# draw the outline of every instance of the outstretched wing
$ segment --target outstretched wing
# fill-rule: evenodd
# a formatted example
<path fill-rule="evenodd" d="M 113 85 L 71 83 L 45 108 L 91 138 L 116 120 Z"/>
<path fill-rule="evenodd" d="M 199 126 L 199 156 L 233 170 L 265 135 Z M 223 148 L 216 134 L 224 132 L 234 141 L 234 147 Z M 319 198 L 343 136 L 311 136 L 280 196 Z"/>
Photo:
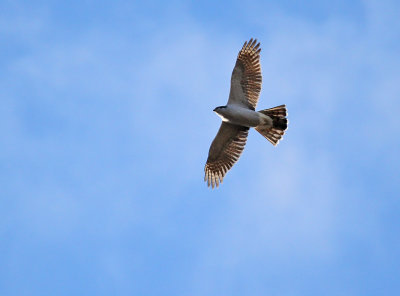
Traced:
<path fill-rule="evenodd" d="M 248 42 L 246 41 L 243 46 L 238 55 L 236 63 L 231 76 L 231 86 L 228 104 L 239 104 L 250 109 L 255 110 L 259 97 L 261 89 L 262 79 L 260 60 L 260 51 L 261 53 L 260 43 L 257 43 L 257 40 L 250 39 Z"/>
<path fill-rule="evenodd" d="M 249 128 L 235 125 L 223 121 L 218 132 L 210 147 L 208 158 L 205 167 L 205 181 L 207 181 L 207 185 L 213 188 L 221 183 L 222 183 L 224 177 L 227 172 L 239 158 L 245 146 L 248 134 Z"/>

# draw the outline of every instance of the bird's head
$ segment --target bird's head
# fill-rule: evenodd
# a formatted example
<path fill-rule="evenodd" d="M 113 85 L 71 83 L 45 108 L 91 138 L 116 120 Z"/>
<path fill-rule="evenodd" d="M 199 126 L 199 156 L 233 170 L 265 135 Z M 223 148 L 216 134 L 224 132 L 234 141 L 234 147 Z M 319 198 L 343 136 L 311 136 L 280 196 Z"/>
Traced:
<path fill-rule="evenodd" d="M 227 116 L 227 106 L 218 106 L 220 107 L 216 107 L 213 111 L 224 121 L 228 121 Z"/>
<path fill-rule="evenodd" d="M 224 113 L 222 112 L 225 110 L 226 106 L 218 106 L 220 107 L 216 107 L 213 111 L 217 113 L 218 114 Z"/>

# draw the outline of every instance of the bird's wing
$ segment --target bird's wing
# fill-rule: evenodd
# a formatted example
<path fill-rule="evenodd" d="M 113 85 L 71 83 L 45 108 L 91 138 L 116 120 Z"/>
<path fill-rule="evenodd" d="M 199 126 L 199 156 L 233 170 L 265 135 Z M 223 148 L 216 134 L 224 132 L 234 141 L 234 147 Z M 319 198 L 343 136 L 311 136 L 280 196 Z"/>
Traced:
<path fill-rule="evenodd" d="M 231 76 L 231 86 L 228 104 L 238 104 L 248 108 L 254 110 L 257 104 L 261 90 L 262 78 L 260 60 L 260 51 L 261 53 L 260 43 L 257 43 L 257 40 L 250 39 L 248 42 L 246 41 L 243 46 L 238 55 L 236 63 Z"/>
<path fill-rule="evenodd" d="M 249 128 L 241 126 L 234 125 L 223 121 L 218 132 L 210 147 L 208 158 L 205 167 L 205 181 L 207 181 L 207 185 L 213 188 L 221 183 L 222 183 L 224 177 L 227 172 L 239 158 L 245 146 L 248 134 Z"/>

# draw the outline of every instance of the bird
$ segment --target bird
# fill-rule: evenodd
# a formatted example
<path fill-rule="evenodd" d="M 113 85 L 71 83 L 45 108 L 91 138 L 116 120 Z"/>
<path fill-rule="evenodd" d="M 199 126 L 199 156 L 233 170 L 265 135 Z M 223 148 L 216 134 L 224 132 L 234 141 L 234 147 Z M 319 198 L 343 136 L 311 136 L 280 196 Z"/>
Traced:
<path fill-rule="evenodd" d="M 250 127 L 257 131 L 275 146 L 277 145 L 284 135 L 288 125 L 286 105 L 281 105 L 271 108 L 258 111 L 255 111 L 256 106 L 260 95 L 262 83 L 262 77 L 260 61 L 260 54 L 261 50 L 260 43 L 255 39 L 251 38 L 250 40 L 245 42 L 238 54 L 236 62 L 231 77 L 231 83 L 228 101 L 226 105 L 217 107 L 213 110 L 222 120 L 219 130 L 210 147 L 207 160 L 204 168 L 205 174 L 204 181 L 207 182 L 208 187 L 218 187 L 223 181 L 226 174 L 238 160 L 245 146 Z"/>

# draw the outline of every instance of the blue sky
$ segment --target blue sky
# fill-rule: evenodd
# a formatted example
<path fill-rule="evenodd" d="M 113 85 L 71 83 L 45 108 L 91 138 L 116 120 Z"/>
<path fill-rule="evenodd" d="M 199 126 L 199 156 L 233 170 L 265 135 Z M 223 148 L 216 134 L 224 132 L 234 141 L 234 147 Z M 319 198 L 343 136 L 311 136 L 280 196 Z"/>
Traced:
<path fill-rule="evenodd" d="M 118 1 L 0 1 L 0 193 L 0 295 L 396 295 L 400 289 L 400 184 L 399 176 L 400 118 L 400 42 L 399 1 L 363 1 L 251 1 L 215 2 L 150 1 L 146 3 Z M 249 37 L 257 37 L 262 45 L 263 88 L 258 106 L 262 109 L 285 103 L 289 111 L 290 126 L 284 140 L 275 148 L 255 131 L 251 131 L 244 153 L 218 190 L 210 190 L 203 182 L 203 170 L 209 147 L 221 121 L 211 110 L 227 101 L 231 72 L 239 49 Z"/>

